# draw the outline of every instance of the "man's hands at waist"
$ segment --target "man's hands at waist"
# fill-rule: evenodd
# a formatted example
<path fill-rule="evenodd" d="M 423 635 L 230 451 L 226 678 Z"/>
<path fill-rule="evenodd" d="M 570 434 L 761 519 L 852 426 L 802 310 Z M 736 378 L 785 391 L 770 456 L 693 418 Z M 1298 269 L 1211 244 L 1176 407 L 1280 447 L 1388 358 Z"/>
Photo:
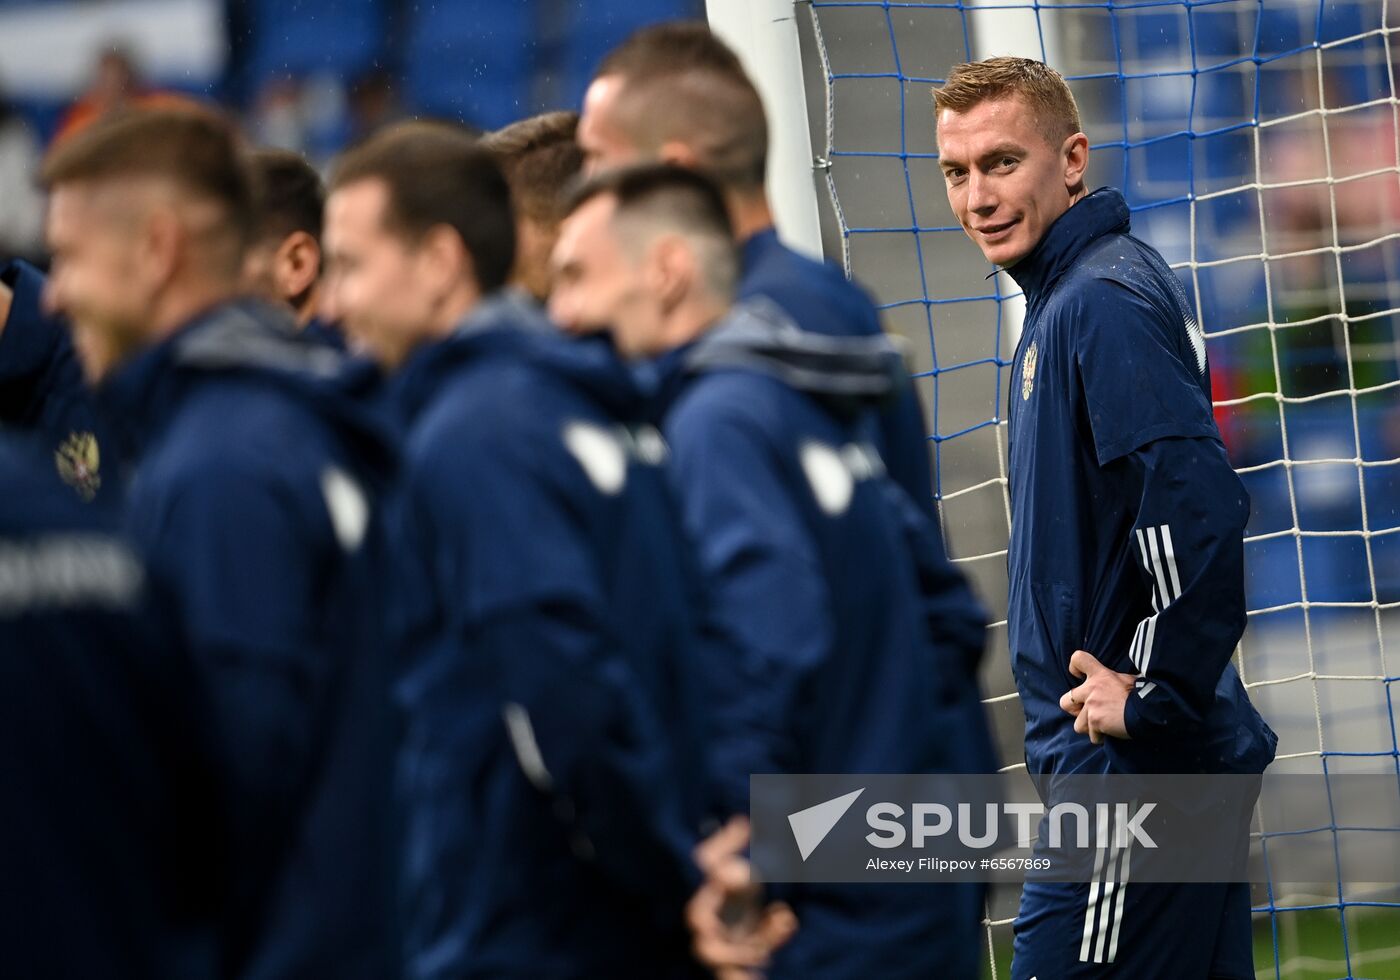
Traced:
<path fill-rule="evenodd" d="M 1136 679 L 1135 675 L 1119 673 L 1105 666 L 1091 654 L 1078 649 L 1071 657 L 1069 669 L 1074 676 L 1084 678 L 1083 683 L 1069 690 L 1060 700 L 1061 709 L 1075 718 L 1074 729 L 1077 733 L 1086 734 L 1094 744 L 1102 744 L 1105 735 L 1125 740 L 1129 738 L 1124 718 L 1125 705 L 1133 690 Z"/>

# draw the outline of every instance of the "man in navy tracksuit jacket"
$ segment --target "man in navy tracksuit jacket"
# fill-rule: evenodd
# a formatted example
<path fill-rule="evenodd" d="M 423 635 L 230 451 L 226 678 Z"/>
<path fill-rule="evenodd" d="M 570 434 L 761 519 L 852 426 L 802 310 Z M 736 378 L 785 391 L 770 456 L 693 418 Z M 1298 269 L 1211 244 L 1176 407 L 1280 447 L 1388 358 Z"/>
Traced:
<path fill-rule="evenodd" d="M 548 324 L 521 302 L 485 302 L 451 338 L 414 354 L 394 383 L 409 434 L 405 452 L 406 519 L 401 544 L 437 574 L 423 585 L 434 600 L 432 626 L 440 638 L 409 663 L 399 689 L 409 723 L 399 783 L 408 800 L 407 871 L 413 975 L 572 976 L 684 973 L 688 955 L 678 910 L 699 882 L 686 857 L 699 836 L 701 807 L 698 747 L 688 743 L 698 728 L 692 590 L 684 576 L 685 559 L 663 482 L 664 445 L 655 429 L 641 424 L 637 391 L 602 339 L 583 342 L 583 350 L 545 334 Z"/>
<path fill-rule="evenodd" d="M 774 302 L 800 329 L 828 336 L 883 337 L 879 314 L 866 292 L 832 263 L 814 260 L 784 245 L 771 225 L 740 242 L 742 273 L 736 297 L 740 301 L 762 297 Z M 937 520 L 926 433 L 920 400 L 912 384 L 900 384 L 888 403 L 877 406 L 879 446 L 891 478 L 908 492 L 910 498 Z"/>
<path fill-rule="evenodd" d="M 590 173 L 641 162 L 668 162 L 700 170 L 721 186 L 740 250 L 741 272 L 736 299 L 766 298 L 802 330 L 831 337 L 882 337 L 880 317 L 868 294 L 832 263 L 815 260 L 784 245 L 777 233 L 765 187 L 768 129 L 760 97 L 735 54 L 701 20 L 655 24 L 637 31 L 602 61 L 587 92 L 577 133 Z M 940 577 L 934 592 L 942 621 L 952 623 L 978 604 L 963 576 L 947 561 L 935 498 L 924 413 L 915 386 L 904 383 L 886 403 L 876 407 L 875 442 L 890 476 L 932 520 L 938 560 L 930 573 Z"/>
<path fill-rule="evenodd" d="M 257 191 L 255 196 L 256 218 L 252 243 L 245 252 L 241 286 L 248 293 L 289 307 L 303 336 L 344 351 L 344 335 L 317 313 L 324 263 L 320 239 L 324 216 L 325 189 L 320 175 L 305 157 L 293 151 L 262 147 L 251 154 L 249 161 Z"/>
<path fill-rule="evenodd" d="M 1180 283 L 1156 251 L 1130 234 L 1128 208 L 1117 190 L 1085 191 L 1082 178 L 1089 150 L 1064 80 L 1039 62 L 1001 58 L 958 67 L 938 94 L 940 154 L 954 211 L 988 258 L 1005 267 L 1027 295 L 1027 315 L 1012 367 L 1009 466 L 1011 506 L 1009 625 L 1013 669 L 1026 717 L 1025 754 L 1031 775 L 1127 773 L 1260 773 L 1272 759 L 1277 738 L 1252 707 L 1230 659 L 1245 625 L 1242 540 L 1250 506 L 1213 422 L 1205 342 Z M 1253 976 L 1247 884 L 1128 884 L 1131 853 L 1114 848 L 1101 863 L 1104 873 L 1094 883 L 1028 883 L 1016 924 L 1015 977 L 1100 977 L 1245 978 Z"/>
<path fill-rule="evenodd" d="M 833 337 L 884 337 L 879 315 L 866 292 L 830 262 L 818 262 L 783 245 L 771 224 L 740 244 L 741 270 L 737 300 L 766 299 L 782 310 L 793 324 L 808 332 Z M 875 428 L 873 437 L 891 479 L 924 511 L 933 528 L 929 544 L 937 554 L 928 573 L 937 577 L 930 590 L 930 599 L 937 604 L 936 619 L 945 624 L 961 623 L 970 630 L 984 629 L 979 605 L 964 576 L 947 560 L 932 483 L 928 444 L 920 399 L 911 383 L 897 384 L 889 398 L 874 406 Z M 961 643 L 980 652 L 986 638 L 969 636 Z"/>
<path fill-rule="evenodd" d="M 163 592 L 116 530 L 116 515 L 73 499 L 53 472 L 47 446 L 10 434 L 0 437 L 0 751 L 6 802 L 0 813 L 0 941 L 5 975 L 137 978 L 212 978 L 220 976 L 219 936 L 227 803 L 219 791 L 202 692 L 188 655 L 175 641 Z"/>
<path fill-rule="evenodd" d="M 741 251 L 742 275 L 736 292 L 739 300 L 762 296 L 777 304 L 800 329 L 830 336 L 878 336 L 883 333 L 878 313 L 867 294 L 832 264 L 814 260 L 783 245 L 777 233 L 764 187 L 768 134 L 761 101 L 736 56 L 702 21 L 655 24 L 635 33 L 606 57 L 596 72 L 583 108 L 577 135 L 591 173 L 641 162 L 668 162 L 697 168 L 722 185 Z M 878 407 L 878 444 L 890 474 L 918 505 L 935 514 L 925 425 L 917 394 L 911 385 L 902 385 L 889 404 Z"/>
<path fill-rule="evenodd" d="M 84 501 L 102 494 L 119 497 L 120 473 L 104 471 L 103 462 L 115 463 L 107 433 L 81 376 L 65 320 L 42 311 L 43 274 L 27 262 L 13 259 L 0 267 L 0 424 L 42 431 L 52 447 L 55 469 Z M 345 342 L 338 330 L 314 314 L 321 263 L 319 240 L 324 193 L 319 176 L 301 156 L 283 151 L 263 150 L 255 154 L 251 164 L 258 187 L 255 240 L 244 259 L 241 288 L 275 303 L 286 302 L 306 337 L 342 350 Z"/>
<path fill-rule="evenodd" d="M 236 910 L 250 917 L 236 923 L 235 946 L 249 948 L 242 975 L 279 977 L 331 970 L 338 975 L 381 976 L 392 961 L 389 795 L 390 726 L 381 597 L 386 556 L 375 503 L 387 488 L 393 456 L 388 434 L 366 404 L 376 379 L 373 372 L 351 370 L 338 355 L 298 336 L 282 311 L 251 300 L 218 306 L 119 367 L 101 386 L 100 405 L 133 469 L 125 509 L 135 542 L 155 570 L 174 581 L 184 635 L 211 687 L 235 803 Z"/>
<path fill-rule="evenodd" d="M 117 499 L 120 477 L 102 466 L 111 451 L 107 432 L 103 429 L 72 348 L 66 325 L 60 317 L 46 316 L 42 310 L 43 274 L 27 262 L 12 260 L 0 268 L 0 424 L 22 430 L 39 432 L 49 450 L 53 467 L 82 500 L 89 501 L 101 496 Z"/>
<path fill-rule="evenodd" d="M 395 590 L 402 654 L 397 691 L 405 727 L 396 786 L 405 824 L 404 895 L 407 971 L 413 977 L 510 977 L 687 976 L 697 973 L 681 911 L 701 879 L 689 853 L 700 838 L 706 783 L 695 737 L 700 731 L 695 589 L 661 469 L 667 450 L 658 432 L 643 422 L 639 392 L 603 337 L 569 342 L 529 302 L 503 291 L 513 253 L 513 225 L 504 178 L 488 153 L 460 134 L 409 126 L 386 131 L 345 158 L 333 181 L 325 239 L 331 260 L 329 303 L 350 334 L 394 372 L 391 394 L 405 430 L 403 473 L 394 532 L 400 558 Z"/>
<path fill-rule="evenodd" d="M 749 776 L 754 773 L 893 772 L 988 772 L 995 766 L 975 680 L 983 633 L 980 609 L 965 608 L 962 622 L 947 622 L 937 590 L 941 558 L 928 517 L 888 475 L 874 440 L 874 408 L 905 383 L 902 360 L 884 338 L 823 338 L 798 329 L 778 306 L 762 300 L 739 306 L 726 317 L 737 269 L 722 199 L 708 180 L 676 167 L 614 171 L 587 187 L 565 223 L 557 253 L 551 312 L 570 327 L 609 323 L 620 350 L 639 357 L 655 355 L 656 410 L 671 450 L 671 480 L 702 570 L 710 622 L 724 642 L 709 678 L 713 718 L 706 742 L 718 805 L 727 813 L 747 811 Z M 977 884 L 893 887 L 813 884 L 790 890 L 801 929 L 774 957 L 770 977 L 975 976 L 982 893 Z"/>
<path fill-rule="evenodd" d="M 384 548 L 377 503 L 390 475 L 393 456 L 387 435 L 362 402 L 375 373 L 349 371 L 340 354 L 298 338 L 286 313 L 253 300 L 233 301 L 250 193 L 231 126 L 203 113 L 148 110 L 127 115 L 78 134 L 51 156 L 44 173 L 52 194 L 48 234 L 55 259 L 48 290 L 52 306 L 68 316 L 85 373 L 100 384 L 99 404 L 130 480 L 123 511 L 135 545 L 155 575 L 171 583 L 180 632 L 211 698 L 211 719 L 219 745 L 219 775 L 232 799 L 224 970 L 243 977 L 392 976 L 396 967 L 389 824 L 389 721 L 379 597 L 383 588 Z"/>

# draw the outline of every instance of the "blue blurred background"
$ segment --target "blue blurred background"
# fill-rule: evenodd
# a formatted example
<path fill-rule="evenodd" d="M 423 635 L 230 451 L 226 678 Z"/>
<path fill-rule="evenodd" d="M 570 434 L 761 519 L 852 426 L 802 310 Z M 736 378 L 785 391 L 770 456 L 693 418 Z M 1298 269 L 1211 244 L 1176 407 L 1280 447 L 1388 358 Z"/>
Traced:
<path fill-rule="evenodd" d="M 21 184 L 50 140 L 109 100 L 175 93 L 223 103 L 241 115 L 256 142 L 302 151 L 321 164 L 344 145 L 385 122 L 408 116 L 438 116 L 487 130 L 548 108 L 577 108 L 594 65 L 606 51 L 639 26 L 656 21 L 705 14 L 701 0 L 189 0 L 0 0 L 0 252 L 38 257 L 37 197 Z"/>

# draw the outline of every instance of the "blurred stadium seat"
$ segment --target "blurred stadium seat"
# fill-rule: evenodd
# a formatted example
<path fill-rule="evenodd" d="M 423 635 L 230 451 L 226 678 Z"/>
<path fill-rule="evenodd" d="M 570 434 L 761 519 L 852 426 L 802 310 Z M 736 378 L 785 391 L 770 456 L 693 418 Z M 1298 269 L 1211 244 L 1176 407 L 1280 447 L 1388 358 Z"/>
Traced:
<path fill-rule="evenodd" d="M 441 2 L 416 5 L 408 15 L 403 61 L 405 88 L 409 102 L 427 113 L 460 120 L 484 129 L 496 128 L 535 111 L 530 98 L 536 63 L 534 36 L 534 3 L 461 3 Z"/>
<path fill-rule="evenodd" d="M 298 76 L 329 72 L 345 77 L 352 77 L 381 62 L 387 54 L 386 43 L 390 4 L 381 0 L 360 0 L 350 4 L 329 0 L 251 0 L 249 13 L 252 35 L 247 67 L 253 77 L 262 81 L 279 74 Z"/>

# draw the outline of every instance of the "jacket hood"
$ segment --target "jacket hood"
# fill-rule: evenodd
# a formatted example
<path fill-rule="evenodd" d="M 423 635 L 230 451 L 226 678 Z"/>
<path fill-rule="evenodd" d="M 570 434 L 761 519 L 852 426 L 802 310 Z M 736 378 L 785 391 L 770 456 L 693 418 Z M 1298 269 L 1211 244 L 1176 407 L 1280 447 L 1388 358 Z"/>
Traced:
<path fill-rule="evenodd" d="M 254 377 L 277 386 L 326 419 L 352 443 L 357 455 L 371 471 L 368 475 L 388 477 L 396 456 L 392 431 L 374 405 L 381 391 L 381 376 L 374 366 L 300 334 L 289 312 L 258 300 L 240 299 L 218 305 L 200 315 L 169 337 L 117 369 L 97 392 L 105 414 L 118 432 L 124 451 L 137 454 L 148 436 L 174 412 L 181 396 L 202 377 L 235 374 Z"/>
<path fill-rule="evenodd" d="M 532 300 L 510 291 L 501 291 L 478 304 L 453 334 L 414 353 L 394 380 L 395 398 L 400 410 L 411 420 L 432 398 L 440 386 L 464 364 L 488 357 L 507 357 L 531 363 L 562 378 L 619 418 L 631 417 L 640 411 L 641 395 L 632 374 L 617 355 L 608 336 L 598 335 L 574 339 L 563 335 Z"/>
<path fill-rule="evenodd" d="M 739 304 L 716 326 L 680 353 L 680 367 L 687 376 L 720 370 L 744 369 L 772 376 L 844 414 L 878 406 L 892 398 L 908 382 L 905 361 L 894 341 L 886 335 L 834 336 L 801 330 L 775 303 L 758 296 Z"/>

